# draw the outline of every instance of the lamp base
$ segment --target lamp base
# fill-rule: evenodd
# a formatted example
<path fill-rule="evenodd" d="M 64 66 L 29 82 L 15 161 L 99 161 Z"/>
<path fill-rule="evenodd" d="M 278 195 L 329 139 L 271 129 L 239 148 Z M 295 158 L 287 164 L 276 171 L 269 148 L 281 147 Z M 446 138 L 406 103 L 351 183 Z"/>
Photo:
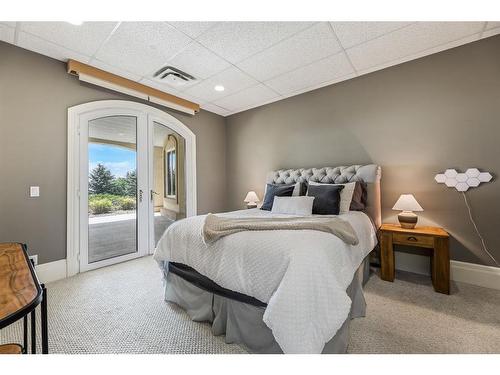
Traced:
<path fill-rule="evenodd" d="M 402 228 L 409 229 L 414 229 L 418 220 L 418 216 L 414 213 L 410 211 L 404 211 L 399 214 L 398 215 L 398 219 L 400 224 Z"/>
<path fill-rule="evenodd" d="M 247 209 L 250 209 L 257 208 L 257 203 L 248 203 L 247 205 Z"/>

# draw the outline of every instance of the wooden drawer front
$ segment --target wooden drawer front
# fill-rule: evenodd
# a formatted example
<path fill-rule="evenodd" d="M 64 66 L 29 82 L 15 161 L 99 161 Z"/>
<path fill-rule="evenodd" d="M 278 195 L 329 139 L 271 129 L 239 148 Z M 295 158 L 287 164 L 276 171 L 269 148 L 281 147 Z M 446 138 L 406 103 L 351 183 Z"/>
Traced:
<path fill-rule="evenodd" d="M 393 243 L 403 245 L 410 245 L 423 247 L 427 247 L 434 248 L 434 238 L 429 236 L 415 235 L 411 234 L 393 233 Z"/>

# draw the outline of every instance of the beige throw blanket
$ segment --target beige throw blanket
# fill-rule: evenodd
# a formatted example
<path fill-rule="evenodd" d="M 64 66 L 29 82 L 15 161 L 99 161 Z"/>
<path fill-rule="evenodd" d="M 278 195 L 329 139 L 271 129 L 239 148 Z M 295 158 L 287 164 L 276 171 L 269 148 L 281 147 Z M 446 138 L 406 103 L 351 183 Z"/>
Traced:
<path fill-rule="evenodd" d="M 244 231 L 294 230 L 312 230 L 326 232 L 335 235 L 349 245 L 358 245 L 358 240 L 357 236 L 350 223 L 341 219 L 336 217 L 322 218 L 313 217 L 309 218 L 305 217 L 289 218 L 228 218 L 217 216 L 212 214 L 208 214 L 203 225 L 203 235 L 205 243 L 209 244 L 214 242 L 225 236 Z"/>

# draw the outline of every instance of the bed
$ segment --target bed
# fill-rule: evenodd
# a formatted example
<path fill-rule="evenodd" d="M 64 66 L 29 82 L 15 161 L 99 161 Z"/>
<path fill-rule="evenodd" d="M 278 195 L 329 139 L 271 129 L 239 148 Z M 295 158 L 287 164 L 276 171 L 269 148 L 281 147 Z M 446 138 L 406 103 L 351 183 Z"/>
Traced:
<path fill-rule="evenodd" d="M 337 216 L 351 224 L 359 240 L 358 245 L 349 245 L 331 234 L 308 230 L 288 230 L 245 232 L 235 233 L 212 244 L 204 243 L 202 234 L 205 215 L 186 218 L 170 226 L 159 241 L 153 258 L 160 264 L 165 282 L 165 299 L 182 307 L 194 321 L 211 322 L 214 335 L 225 335 L 226 343 L 237 343 L 256 353 L 345 353 L 348 345 L 350 320 L 365 315 L 366 306 L 362 288 L 369 275 L 369 254 L 377 243 L 376 230 L 380 225 L 380 190 L 381 168 L 376 165 L 355 165 L 336 167 L 280 170 L 268 173 L 266 183 L 287 184 L 308 181 L 333 184 L 361 181 L 367 185 L 367 205 L 363 212 L 353 211 Z M 222 217 L 234 218 L 289 217 L 257 209 L 249 209 L 219 214 Z"/>

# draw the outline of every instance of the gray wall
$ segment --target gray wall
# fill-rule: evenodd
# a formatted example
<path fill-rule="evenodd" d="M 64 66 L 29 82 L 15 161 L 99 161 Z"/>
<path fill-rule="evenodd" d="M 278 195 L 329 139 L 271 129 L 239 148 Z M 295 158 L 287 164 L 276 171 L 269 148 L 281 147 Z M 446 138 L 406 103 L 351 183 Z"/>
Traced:
<path fill-rule="evenodd" d="M 39 262 L 44 263 L 66 258 L 67 112 L 68 107 L 95 100 L 116 99 L 136 100 L 129 97 L 94 87 L 81 84 L 76 77 L 68 75 L 64 63 L 0 42 L 0 241 L 17 241 L 27 243 L 32 252 L 39 254 Z M 225 121 L 223 117 L 204 111 L 193 117 L 177 113 L 171 113 L 190 128 L 197 136 L 197 153 L 198 213 L 223 211 L 225 207 Z M 29 198 L 29 185 L 39 185 L 41 189 L 41 198 Z"/>
<path fill-rule="evenodd" d="M 413 193 L 425 210 L 420 216 L 420 223 L 445 227 L 453 237 L 451 243 L 453 259 L 480 263 L 491 264 L 480 248 L 479 241 L 469 221 L 463 198 L 458 192 L 434 181 L 434 175 L 449 167 L 464 170 L 469 167 L 477 167 L 498 176 L 500 165 L 500 35 L 423 58 L 231 116 L 227 120 L 227 189 L 230 209 L 244 208 L 243 198 L 248 190 L 256 190 L 262 199 L 266 171 L 290 167 L 332 166 L 351 164 L 378 163 L 383 167 L 382 193 L 383 219 L 387 222 L 397 220 L 391 208 L 401 193 Z M 497 180 L 466 192 L 478 224 L 492 253 L 500 260 L 500 191 Z"/>
<path fill-rule="evenodd" d="M 500 94 L 500 35 L 474 43 L 231 116 L 224 121 L 222 117 L 203 111 L 193 117 L 172 112 L 197 134 L 198 198 L 198 213 L 244 208 L 243 198 L 248 190 L 254 189 L 262 196 L 266 171 L 284 167 L 319 166 L 374 162 L 383 166 L 383 212 L 385 221 L 394 221 L 396 213 L 390 210 L 400 193 L 410 192 L 414 194 L 426 211 L 420 214 L 422 224 L 441 225 L 452 233 L 452 255 L 454 259 L 490 264 L 469 222 L 462 195 L 434 182 L 433 176 L 448 167 L 460 168 L 477 167 L 498 174 L 500 165 Z M 0 241 L 25 241 L 44 263 L 64 258 L 66 246 L 66 195 L 67 107 L 95 100 L 114 99 L 134 99 L 80 83 L 66 73 L 64 63 L 0 42 Z M 496 232 L 499 224 L 500 190 L 495 181 L 468 191 L 474 215 L 491 251 L 500 259 L 500 237 Z M 41 185 L 41 198 L 28 198 L 29 185 Z"/>

